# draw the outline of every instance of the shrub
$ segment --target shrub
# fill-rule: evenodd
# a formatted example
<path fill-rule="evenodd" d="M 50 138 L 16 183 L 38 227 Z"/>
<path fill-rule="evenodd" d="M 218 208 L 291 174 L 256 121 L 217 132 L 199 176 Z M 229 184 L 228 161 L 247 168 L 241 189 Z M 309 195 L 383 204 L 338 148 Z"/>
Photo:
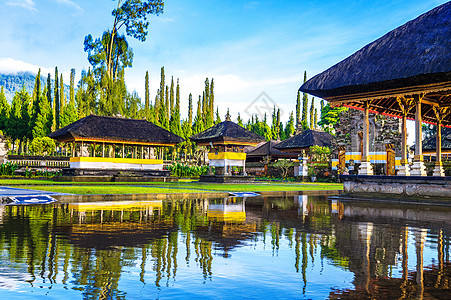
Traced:
<path fill-rule="evenodd" d="M 211 168 L 210 167 L 206 165 L 200 166 L 192 166 L 188 165 L 177 162 L 169 166 L 167 170 L 170 170 L 172 175 L 174 175 L 178 177 L 197 177 L 201 175 L 205 175 L 209 173 Z"/>
<path fill-rule="evenodd" d="M 8 162 L 7 162 L 0 165 L 0 175 L 3 176 L 14 176 L 15 171 L 18 169 L 18 165 L 14 163 Z"/>

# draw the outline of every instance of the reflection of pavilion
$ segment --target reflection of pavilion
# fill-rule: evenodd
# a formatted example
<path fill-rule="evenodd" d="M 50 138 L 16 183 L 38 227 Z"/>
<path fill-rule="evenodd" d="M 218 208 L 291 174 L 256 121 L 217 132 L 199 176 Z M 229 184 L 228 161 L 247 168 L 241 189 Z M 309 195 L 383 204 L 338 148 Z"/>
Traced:
<path fill-rule="evenodd" d="M 337 247 L 343 256 L 349 257 L 349 268 L 355 275 L 354 284 L 356 289 L 348 290 L 338 290 L 330 293 L 330 299 L 350 299 L 371 298 L 382 294 L 389 295 L 389 299 L 421 299 L 437 295 L 446 298 L 451 295 L 447 281 L 451 279 L 451 265 L 445 263 L 445 249 L 443 225 L 450 227 L 450 209 L 439 209 L 426 211 L 420 208 L 403 208 L 399 207 L 392 209 L 386 205 L 367 205 L 358 202 L 356 203 L 344 203 L 344 221 L 357 220 L 367 220 L 367 222 L 351 222 L 350 227 L 347 231 L 344 226 L 337 227 Z M 423 259 L 425 242 L 429 231 L 423 228 L 400 226 L 401 230 L 385 224 L 396 224 L 406 222 L 413 224 L 417 222 L 427 222 L 433 228 L 429 234 L 433 236 L 437 230 L 437 264 L 425 268 Z M 397 255 L 401 255 L 401 279 L 388 274 L 388 266 L 397 264 Z M 412 236 L 415 256 L 409 258 L 409 235 Z M 343 238 L 349 235 L 350 230 L 353 241 L 351 249 Z M 415 270 L 408 271 L 409 261 L 415 261 Z"/>
<path fill-rule="evenodd" d="M 219 203 L 213 202 L 208 205 L 207 215 L 208 219 L 217 221 L 234 222 L 243 222 L 246 220 L 245 203 L 245 198 L 238 200 L 236 198 L 226 198 Z"/>

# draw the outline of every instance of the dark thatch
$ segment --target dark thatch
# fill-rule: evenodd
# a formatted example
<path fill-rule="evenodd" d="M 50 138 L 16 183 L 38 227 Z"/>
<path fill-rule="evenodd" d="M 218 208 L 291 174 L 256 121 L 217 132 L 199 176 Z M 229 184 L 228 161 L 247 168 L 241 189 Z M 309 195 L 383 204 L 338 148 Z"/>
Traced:
<path fill-rule="evenodd" d="M 229 121 L 225 121 L 220 123 L 219 123 L 204 131 L 195 135 L 191 136 L 190 139 L 197 143 L 222 142 L 229 142 L 252 143 L 257 143 L 261 142 L 265 140 L 264 138 L 240 126 L 233 122 Z"/>
<path fill-rule="evenodd" d="M 444 150 L 451 150 L 451 128 L 442 128 L 441 133 L 441 149 Z M 422 145 L 423 151 L 429 151 L 427 152 L 436 151 L 436 135 L 434 135 L 424 140 Z M 415 149 L 413 145 L 410 149 L 413 150 Z"/>
<path fill-rule="evenodd" d="M 327 70 L 315 76 L 302 85 L 300 90 L 323 98 L 395 89 L 451 81 L 451 2 L 448 2 L 393 30 Z"/>
<path fill-rule="evenodd" d="M 177 144 L 184 141 L 184 139 L 152 123 L 145 120 L 129 119 L 93 115 L 89 115 L 50 134 L 49 137 L 61 141 L 72 141 L 76 138 L 85 138 L 100 139 L 112 141 L 145 143 L 166 144 L 170 145 Z"/>
<path fill-rule="evenodd" d="M 262 159 L 269 156 L 271 159 L 280 158 L 297 158 L 299 154 L 295 153 L 287 152 L 283 152 L 275 148 L 274 146 L 278 145 L 281 141 L 280 141 L 271 140 L 259 146 L 248 152 L 247 153 L 247 159 L 255 160 L 258 159 Z"/>
<path fill-rule="evenodd" d="M 296 149 L 308 149 L 309 147 L 317 145 L 322 147 L 327 146 L 325 147 L 330 147 L 333 136 L 326 132 L 316 131 L 308 129 L 290 138 L 285 140 L 274 146 L 277 149 L 283 150 Z"/>

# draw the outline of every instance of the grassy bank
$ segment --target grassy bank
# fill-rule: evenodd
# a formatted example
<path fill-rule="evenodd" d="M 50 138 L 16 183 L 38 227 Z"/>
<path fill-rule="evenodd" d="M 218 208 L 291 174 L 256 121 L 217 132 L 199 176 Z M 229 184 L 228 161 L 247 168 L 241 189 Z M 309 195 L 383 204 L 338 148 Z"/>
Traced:
<path fill-rule="evenodd" d="M 330 183 L 299 183 L 277 182 L 263 182 L 248 184 L 226 184 L 200 183 L 196 181 L 169 182 L 165 183 L 159 182 L 143 183 L 66 183 L 40 180 L 0 180 L 0 186 L 11 186 L 19 188 L 74 194 L 144 194 L 167 193 L 198 193 L 221 192 L 256 192 L 279 191 L 307 191 L 330 190 L 342 190 L 342 184 Z"/>

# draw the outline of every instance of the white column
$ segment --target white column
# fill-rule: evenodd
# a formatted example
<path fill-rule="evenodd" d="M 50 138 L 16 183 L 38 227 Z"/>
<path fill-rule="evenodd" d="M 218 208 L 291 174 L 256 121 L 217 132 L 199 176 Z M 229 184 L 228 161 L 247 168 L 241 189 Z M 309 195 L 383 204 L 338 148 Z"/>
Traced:
<path fill-rule="evenodd" d="M 415 127 L 415 154 L 413 163 L 411 171 L 411 176 L 427 176 L 426 169 L 423 161 L 422 148 L 422 126 L 421 103 L 421 99 L 420 95 L 415 95 L 414 97 L 416 101 Z"/>
<path fill-rule="evenodd" d="M 365 107 L 364 111 L 363 128 L 363 145 L 361 163 L 359 168 L 358 175 L 373 175 L 373 168 L 370 162 L 369 157 L 369 102 L 367 101 L 364 103 Z"/>
<path fill-rule="evenodd" d="M 406 127 L 407 119 L 407 115 L 403 113 L 402 122 L 402 141 L 401 145 L 402 149 L 402 153 L 401 164 L 398 171 L 397 175 L 402 176 L 410 176 L 410 169 L 407 158 L 407 131 Z"/>

